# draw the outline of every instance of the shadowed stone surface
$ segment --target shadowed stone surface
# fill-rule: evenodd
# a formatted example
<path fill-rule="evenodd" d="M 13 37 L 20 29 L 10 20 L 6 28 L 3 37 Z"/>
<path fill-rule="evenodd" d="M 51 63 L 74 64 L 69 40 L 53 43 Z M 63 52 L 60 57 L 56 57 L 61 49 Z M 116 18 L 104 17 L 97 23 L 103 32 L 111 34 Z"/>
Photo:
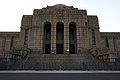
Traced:
<path fill-rule="evenodd" d="M 33 62 L 52 61 L 59 62 L 59 61 L 66 62 L 64 61 L 73 62 L 90 62 L 98 60 L 98 59 L 103 61 L 112 62 L 119 61 L 120 55 L 120 33 L 118 32 L 100 32 L 99 29 L 99 24 L 98 17 L 95 15 L 87 15 L 87 10 L 83 10 L 62 4 L 58 4 L 53 6 L 48 6 L 44 8 L 40 9 L 34 9 L 33 14 L 34 15 L 23 15 L 21 22 L 21 31 L 19 32 L 0 32 L 0 58 L 4 61 L 9 61 L 9 59 L 20 61 L 28 61 Z M 63 33 L 63 39 L 58 41 L 57 37 L 59 29 L 56 28 L 60 26 L 62 26 L 63 27 L 59 30 L 61 31 L 63 30 L 62 35 Z M 60 46 L 62 43 L 63 47 L 62 50 L 62 54 L 57 54 L 57 47 L 58 43 Z M 70 40 L 70 30 L 69 30 L 72 25 L 74 40 Z M 50 32 L 47 36 L 51 35 L 50 40 L 46 40 L 46 36 L 47 32 Z M 30 56 L 28 57 L 27 49 L 29 49 L 32 51 Z M 96 59 L 92 60 L 90 59 L 89 56 L 92 56 Z M 71 49 L 76 54 L 70 54 Z M 70 48 L 71 43 L 72 44 L 73 44 L 72 48 Z M 45 53 L 49 52 L 48 53 L 50 54 L 43 54 Z M 50 45 L 48 46 L 46 48 L 46 45 Z M 46 30 L 49 29 L 48 31 Z"/>

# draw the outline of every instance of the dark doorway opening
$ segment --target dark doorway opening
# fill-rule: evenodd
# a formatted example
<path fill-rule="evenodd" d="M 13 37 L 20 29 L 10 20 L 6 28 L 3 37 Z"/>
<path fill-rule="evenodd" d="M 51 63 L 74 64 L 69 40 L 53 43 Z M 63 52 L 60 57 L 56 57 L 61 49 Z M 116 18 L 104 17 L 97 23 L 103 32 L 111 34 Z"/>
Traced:
<path fill-rule="evenodd" d="M 63 54 L 63 44 L 57 44 L 57 54 Z"/>
<path fill-rule="evenodd" d="M 50 54 L 50 49 L 51 51 L 50 47 L 51 49 L 51 45 L 49 44 L 45 44 L 45 49 L 44 53 L 46 54 Z"/>
<path fill-rule="evenodd" d="M 70 47 L 70 54 L 75 54 L 75 44 L 71 44 L 69 45 Z"/>

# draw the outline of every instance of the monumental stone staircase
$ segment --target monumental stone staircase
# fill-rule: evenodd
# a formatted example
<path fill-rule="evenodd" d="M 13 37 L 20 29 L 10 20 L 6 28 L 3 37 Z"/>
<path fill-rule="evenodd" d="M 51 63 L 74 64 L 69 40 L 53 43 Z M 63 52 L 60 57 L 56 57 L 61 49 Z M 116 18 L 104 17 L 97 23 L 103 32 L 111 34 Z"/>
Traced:
<path fill-rule="evenodd" d="M 80 62 L 78 63 L 87 62 L 98 62 L 98 60 L 93 57 L 89 52 L 89 50 L 87 50 L 80 53 L 76 54 L 42 54 L 38 52 L 31 52 L 31 54 L 30 54 L 23 60 L 22 61 L 33 63 L 38 62 Z"/>
<path fill-rule="evenodd" d="M 22 69 L 29 70 L 33 69 L 46 70 L 61 70 L 59 69 L 68 70 L 81 70 L 88 69 L 86 70 L 91 69 L 105 69 L 103 68 L 107 69 L 107 65 L 103 62 L 93 57 L 89 51 L 90 50 L 85 50 L 80 53 L 76 54 L 41 54 L 40 52 L 29 50 L 31 49 L 20 49 L 22 50 L 17 50 L 13 51 L 12 55 L 13 55 L 12 59 L 10 59 L 15 61 L 10 62 L 11 66 L 10 64 L 10 69 L 20 69 L 24 70 Z"/>
<path fill-rule="evenodd" d="M 16 61 L 17 62 L 28 62 L 32 63 L 41 62 L 81 62 L 79 63 L 84 62 L 102 62 L 98 59 L 94 58 L 90 52 L 88 51 L 90 50 L 85 50 L 80 53 L 76 54 L 42 54 L 38 51 L 39 52 L 35 51 L 31 51 L 30 49 L 25 49 L 27 50 L 14 50 L 14 52 L 12 54 L 12 59 Z"/>

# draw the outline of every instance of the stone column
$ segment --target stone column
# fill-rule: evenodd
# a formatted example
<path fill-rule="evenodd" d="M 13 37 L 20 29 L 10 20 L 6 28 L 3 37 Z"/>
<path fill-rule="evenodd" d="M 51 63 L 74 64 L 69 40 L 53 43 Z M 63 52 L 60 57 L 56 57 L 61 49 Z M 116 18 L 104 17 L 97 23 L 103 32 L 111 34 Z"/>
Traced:
<path fill-rule="evenodd" d="M 68 53 L 70 52 L 66 50 L 69 50 L 69 23 L 65 23 L 64 26 L 64 53 Z"/>
<path fill-rule="evenodd" d="M 43 48 L 43 36 L 44 30 L 44 26 L 40 26 L 40 52 L 42 55 L 44 51 Z"/>
<path fill-rule="evenodd" d="M 76 28 L 77 32 L 76 30 L 77 34 L 77 53 L 81 53 L 82 50 L 89 48 L 89 42 L 88 29 L 84 22 L 80 22 L 76 24 Z"/>
<path fill-rule="evenodd" d="M 51 54 L 56 54 L 56 23 L 55 22 L 51 24 Z"/>
<path fill-rule="evenodd" d="M 79 24 L 76 24 L 76 35 L 77 45 L 76 43 L 77 47 L 76 45 L 76 51 L 78 55 L 80 52 L 80 48 L 81 50 L 80 45 L 81 47 L 80 41 L 81 37 L 80 34 L 81 30 Z"/>
<path fill-rule="evenodd" d="M 20 46 L 21 48 L 24 44 L 25 33 L 25 29 L 22 25 L 20 33 Z"/>

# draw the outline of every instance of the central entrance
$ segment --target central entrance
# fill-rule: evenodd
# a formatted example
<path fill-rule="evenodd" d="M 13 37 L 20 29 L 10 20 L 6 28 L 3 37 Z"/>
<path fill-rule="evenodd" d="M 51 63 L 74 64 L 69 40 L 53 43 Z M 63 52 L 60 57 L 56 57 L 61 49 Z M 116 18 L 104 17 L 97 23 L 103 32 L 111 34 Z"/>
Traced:
<path fill-rule="evenodd" d="M 57 47 L 56 50 L 57 48 L 56 54 L 63 54 L 64 53 L 63 49 L 64 51 L 64 44 L 63 46 L 64 42 L 64 24 L 62 22 L 58 22 L 56 28 L 56 40 L 57 38 L 56 43 L 57 43 L 56 46 Z"/>
<path fill-rule="evenodd" d="M 57 54 L 63 54 L 63 44 L 57 44 Z"/>

